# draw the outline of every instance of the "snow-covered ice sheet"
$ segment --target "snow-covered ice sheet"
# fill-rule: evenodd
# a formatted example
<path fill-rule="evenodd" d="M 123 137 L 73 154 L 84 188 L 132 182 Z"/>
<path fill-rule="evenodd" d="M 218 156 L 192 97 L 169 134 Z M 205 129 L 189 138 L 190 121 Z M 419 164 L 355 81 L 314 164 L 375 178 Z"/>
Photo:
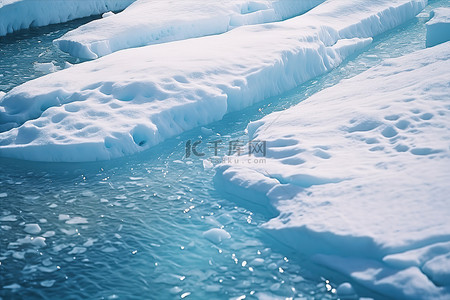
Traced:
<path fill-rule="evenodd" d="M 277 238 L 299 251 L 309 253 L 318 262 L 345 274 L 374 290 L 397 299 L 447 299 L 450 295 L 450 184 L 450 42 L 387 61 L 361 74 L 320 92 L 292 108 L 271 114 L 248 125 L 249 138 L 266 142 L 266 161 L 256 163 L 246 155 L 233 157 L 230 161 L 217 167 L 216 179 L 219 186 L 223 186 L 241 199 L 262 204 L 278 211 L 279 215 L 265 223 L 264 227 Z"/>
<path fill-rule="evenodd" d="M 323 2 L 325 0 L 230 0 L 226 1 L 208 0 L 199 1 L 195 0 L 188 1 L 168 0 L 138 0 L 121 13 L 99 20 L 94 21 L 71 31 L 54 42 L 61 50 L 69 53 L 73 56 L 90 59 L 97 58 L 122 49 L 196 37 L 222 33 L 241 25 L 264 23 L 283 20 L 300 14 Z"/>
<path fill-rule="evenodd" d="M 103 13 L 109 11 L 115 11 L 123 9 L 132 3 L 135 0 L 63 0 L 0 0 L 0 36 L 19 30 L 34 27 L 60 23 L 75 19 Z"/>
<path fill-rule="evenodd" d="M 426 24 L 427 31 L 426 42 L 426 47 L 431 47 L 436 45 L 450 40 L 450 7 L 440 7 L 442 8 L 435 9 L 430 13 L 431 19 Z"/>
<path fill-rule="evenodd" d="M 15 88 L 0 99 L 0 142 L 0 156 L 45 161 L 87 161 L 108 159 L 138 152 L 189 129 L 219 120 L 228 112 L 238 110 L 257 102 L 291 89 L 305 81 L 330 70 L 342 62 L 349 55 L 371 43 L 371 37 L 402 23 L 411 18 L 423 9 L 427 2 L 423 0 L 387 0 L 371 2 L 360 0 L 330 0 L 301 16 L 281 22 L 240 27 L 223 34 L 125 50 L 42 77 Z"/>

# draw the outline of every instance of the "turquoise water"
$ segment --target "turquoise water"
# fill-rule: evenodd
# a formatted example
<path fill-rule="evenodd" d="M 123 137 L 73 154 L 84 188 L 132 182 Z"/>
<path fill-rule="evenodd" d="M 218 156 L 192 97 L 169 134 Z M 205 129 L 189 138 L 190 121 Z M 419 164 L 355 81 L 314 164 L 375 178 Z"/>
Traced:
<path fill-rule="evenodd" d="M 373 44 L 328 74 L 318 77 L 279 97 L 269 99 L 238 113 L 229 114 L 224 119 L 209 126 L 217 134 L 205 137 L 200 129 L 192 130 L 137 155 L 106 162 L 67 164 L 25 162 L 0 158 L 0 297 L 7 299 L 88 299 L 227 299 L 245 296 L 249 299 L 268 297 L 315 299 L 338 299 L 333 289 L 343 280 L 349 280 L 315 266 L 305 257 L 274 239 L 258 227 L 274 215 L 262 207 L 243 207 L 238 200 L 214 188 L 213 177 L 214 171 L 204 167 L 202 160 L 194 156 L 185 159 L 185 141 L 203 139 L 198 150 L 211 154 L 208 143 L 217 140 L 245 140 L 245 128 L 249 120 L 256 120 L 271 112 L 281 110 L 298 103 L 311 95 L 344 79 L 355 75 L 389 57 L 396 57 L 425 47 L 426 14 L 375 39 Z M 68 24 L 51 26 L 51 37 L 44 39 L 46 29 L 19 33 L 23 37 L 11 42 L 0 39 L 1 67 L 0 85 L 11 88 L 26 79 L 40 76 L 29 64 L 35 61 L 43 49 L 50 49 L 45 62 L 53 60 L 62 63 L 73 59 L 52 48 L 51 41 L 69 29 Z M 206 238 L 203 233 L 213 228 L 224 228 L 232 237 L 216 244 Z M 42 231 L 38 234 L 25 233 L 26 224 L 38 224 Z M 379 297 L 356 285 L 360 296 Z M 26 59 L 20 60 L 20 52 L 15 45 L 28 50 Z M 4 57 L 4 51 L 19 52 L 18 56 Z M 426 10 L 439 5 L 449 1 L 434 1 Z M 40 49 L 35 49 L 34 40 L 41 40 Z M 45 246 L 40 239 L 26 237 L 45 236 Z M 3 71 L 12 69 L 6 66 L 16 65 L 10 74 Z M 225 148 L 219 150 L 219 156 L 227 153 Z"/>

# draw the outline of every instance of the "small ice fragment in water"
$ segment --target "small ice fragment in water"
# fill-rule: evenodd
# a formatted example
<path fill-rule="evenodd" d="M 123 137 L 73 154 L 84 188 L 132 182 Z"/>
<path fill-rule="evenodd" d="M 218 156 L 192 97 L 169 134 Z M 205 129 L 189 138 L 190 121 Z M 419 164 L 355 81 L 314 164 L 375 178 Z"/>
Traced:
<path fill-rule="evenodd" d="M 69 220 L 70 218 L 70 216 L 65 214 L 60 214 L 58 217 L 59 221 Z"/>
<path fill-rule="evenodd" d="M 39 225 L 37 224 L 26 224 L 24 230 L 26 233 L 33 234 L 37 234 L 41 232 L 41 229 Z"/>
<path fill-rule="evenodd" d="M 52 62 L 46 63 L 36 63 L 38 62 L 34 63 L 34 67 L 35 71 L 41 72 L 44 73 L 52 73 L 57 71 L 61 68 L 57 66 Z"/>
<path fill-rule="evenodd" d="M 66 221 L 65 223 L 68 224 L 87 224 L 88 222 L 86 218 L 80 217 L 75 217 L 71 219 Z"/>
<path fill-rule="evenodd" d="M 85 252 L 86 252 L 87 249 L 83 247 L 75 247 L 69 252 L 67 253 L 70 254 L 81 254 Z"/>
<path fill-rule="evenodd" d="M 262 258 L 255 258 L 251 263 L 251 265 L 256 266 L 260 266 L 264 264 L 264 259 Z"/>
<path fill-rule="evenodd" d="M 357 295 L 356 295 L 354 290 L 351 284 L 347 282 L 343 282 L 345 283 L 340 284 L 338 288 L 337 289 L 337 295 L 342 299 L 357 299 Z"/>
<path fill-rule="evenodd" d="M 201 127 L 201 133 L 206 136 L 213 135 L 214 133 L 215 132 L 211 129 L 205 127 Z"/>
<path fill-rule="evenodd" d="M 231 237 L 231 236 L 228 232 L 223 229 L 215 228 L 213 228 L 203 233 L 203 236 L 211 242 L 217 244 L 222 242 L 223 240 L 232 238 Z"/>
<path fill-rule="evenodd" d="M 49 237 L 51 237 L 55 235 L 55 232 L 53 231 L 48 231 L 46 232 L 42 235 L 42 236 L 46 238 Z"/>
<path fill-rule="evenodd" d="M 6 285 L 8 286 L 3 286 L 3 289 L 10 289 L 14 290 L 19 289 L 22 287 L 18 284 L 14 283 L 15 284 Z"/>
<path fill-rule="evenodd" d="M 212 169 L 214 166 L 209 160 L 205 159 L 204 161 L 203 159 L 203 167 L 205 170 L 208 169 Z"/>
<path fill-rule="evenodd" d="M 55 280 L 45 280 L 41 282 L 40 285 L 44 287 L 52 287 L 55 282 Z"/>
<path fill-rule="evenodd" d="M 2 217 L 1 216 L 0 221 L 7 222 L 12 222 L 17 221 L 17 217 L 14 215 L 9 215 L 7 216 Z"/>
<path fill-rule="evenodd" d="M 4 198 L 8 196 L 8 194 L 4 192 L 2 193 L 0 193 L 0 198 Z"/>

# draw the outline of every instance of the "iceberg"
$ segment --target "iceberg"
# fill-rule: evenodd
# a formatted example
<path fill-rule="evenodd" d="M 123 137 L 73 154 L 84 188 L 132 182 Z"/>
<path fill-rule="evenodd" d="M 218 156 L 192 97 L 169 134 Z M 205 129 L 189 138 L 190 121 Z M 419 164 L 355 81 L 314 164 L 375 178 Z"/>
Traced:
<path fill-rule="evenodd" d="M 218 1 L 214 0 L 194 1 L 138 0 L 122 12 L 104 19 L 96 20 L 69 32 L 54 42 L 62 51 L 67 52 L 73 56 L 88 59 L 94 59 L 123 49 L 215 34 L 223 33 L 233 28 L 243 25 L 280 21 L 300 14 L 325 1 L 323 0 L 256 0 L 252 1 L 244 0 L 238 0 Z"/>
<path fill-rule="evenodd" d="M 426 46 L 429 47 L 435 46 L 435 45 L 446 42 L 450 40 L 450 7 L 441 7 L 433 10 L 430 15 L 431 19 L 426 24 L 427 31 L 426 40 Z"/>
<path fill-rule="evenodd" d="M 448 198 L 450 191 L 450 121 L 449 114 L 450 42 L 384 62 L 380 65 L 312 96 L 294 107 L 267 116 L 248 125 L 249 140 L 265 141 L 267 148 L 263 163 L 254 163 L 255 158 L 261 158 L 264 154 L 248 152 L 216 167 L 215 181 L 238 201 L 259 203 L 279 213 L 262 226 L 275 238 L 295 249 L 311 256 L 314 261 L 342 273 L 374 291 L 396 299 L 448 299 L 450 292 L 450 214 Z"/>
<path fill-rule="evenodd" d="M 40 1 L 36 0 L 0 0 L 0 37 L 18 30 L 66 22 L 74 19 L 101 14 L 105 12 L 123 10 L 135 0 L 67 0 L 63 1 L 53 0 Z"/>
<path fill-rule="evenodd" d="M 35 79 L 13 89 L 0 99 L 0 156 L 39 161 L 85 161 L 106 160 L 142 151 L 168 138 L 189 130 L 221 119 L 228 112 L 238 110 L 291 89 L 303 82 L 333 69 L 351 54 L 367 46 L 374 36 L 392 28 L 412 18 L 426 6 L 427 0 L 386 0 L 367 3 L 362 0 L 330 0 L 298 17 L 279 22 L 239 27 L 224 34 L 184 40 L 124 50 Z"/>

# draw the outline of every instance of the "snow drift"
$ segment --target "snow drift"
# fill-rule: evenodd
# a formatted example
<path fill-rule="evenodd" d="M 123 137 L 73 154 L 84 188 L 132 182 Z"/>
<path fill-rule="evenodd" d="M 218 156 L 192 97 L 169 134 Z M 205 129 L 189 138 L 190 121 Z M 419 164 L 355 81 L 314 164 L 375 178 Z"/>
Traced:
<path fill-rule="evenodd" d="M 376 67 L 314 95 L 305 101 L 287 110 L 271 114 L 248 125 L 249 138 L 266 142 L 266 164 L 248 164 L 246 155 L 235 163 L 236 156 L 228 163 L 218 166 L 215 180 L 221 186 L 238 197 L 277 209 L 280 214 L 262 226 L 277 238 L 299 251 L 309 253 L 317 262 L 351 277 L 369 288 L 396 299 L 447 299 L 450 292 L 450 211 L 448 207 L 450 190 L 450 85 L 450 42 L 396 59 L 388 60 Z"/>
<path fill-rule="evenodd" d="M 427 32 L 426 39 L 426 46 L 431 47 L 436 45 L 450 40 L 450 8 L 446 7 L 440 7 L 442 8 L 435 9 L 431 12 L 430 17 L 431 15 L 431 20 L 426 23 Z"/>
<path fill-rule="evenodd" d="M 300 14 L 323 2 L 325 0 L 256 0 L 252 1 L 244 0 L 232 0 L 224 1 L 210 0 L 198 1 L 138 0 L 121 13 L 102 19 L 94 21 L 69 32 L 54 42 L 61 50 L 69 53 L 73 56 L 89 59 L 94 59 L 122 49 L 215 34 L 223 33 L 235 27 L 243 25 L 280 21 Z"/>
<path fill-rule="evenodd" d="M 221 119 L 227 112 L 241 109 L 263 99 L 279 94 L 335 67 L 351 54 L 369 44 L 372 36 L 394 27 L 411 18 L 423 9 L 427 0 L 387 0 L 368 3 L 362 0 L 333 0 L 328 1 L 305 14 L 282 22 L 240 27 L 224 34 L 149 46 L 125 50 L 42 77 L 15 88 L 0 99 L 0 140 L 0 155 L 28 160 L 51 161 L 87 161 L 108 159 L 138 152 L 189 129 Z"/>
<path fill-rule="evenodd" d="M 62 1 L 58 0 L 0 0 L 0 36 L 19 30 L 24 29 L 52 24 L 60 23 L 79 18 L 100 14 L 104 12 L 122 10 L 135 0 L 66 0 Z"/>

